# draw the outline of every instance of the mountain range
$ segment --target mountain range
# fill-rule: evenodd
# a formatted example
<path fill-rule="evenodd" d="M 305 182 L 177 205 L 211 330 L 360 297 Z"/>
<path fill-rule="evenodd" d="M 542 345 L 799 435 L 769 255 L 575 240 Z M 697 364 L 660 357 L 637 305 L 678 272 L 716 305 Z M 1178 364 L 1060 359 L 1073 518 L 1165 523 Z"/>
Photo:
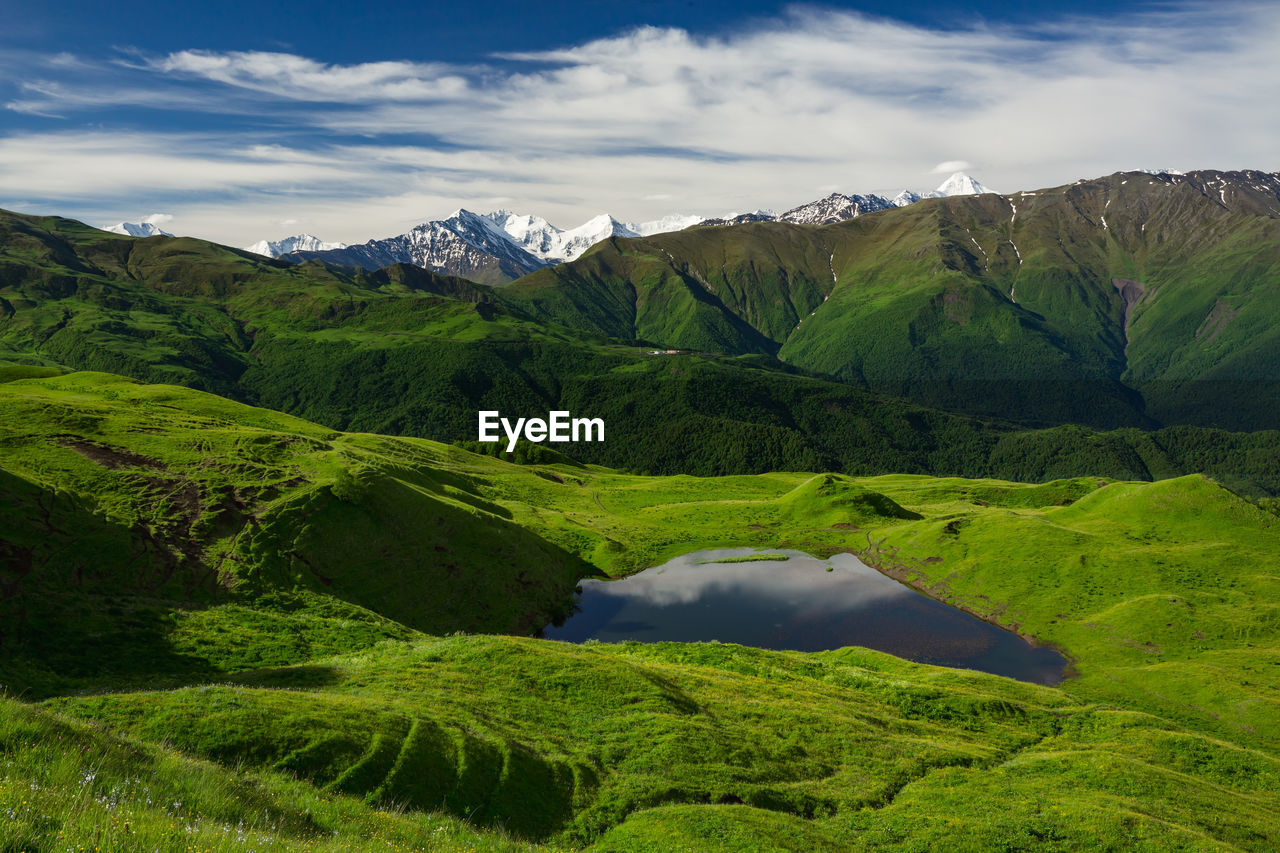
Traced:
<path fill-rule="evenodd" d="M 339 242 L 325 242 L 312 235 L 303 233 L 276 241 L 260 241 L 245 248 L 250 252 L 272 258 L 282 255 L 300 251 L 324 251 L 345 249 L 347 244 Z"/>
<path fill-rule="evenodd" d="M 1129 172 L 1042 190 L 932 199 L 818 228 L 761 222 L 726 228 L 701 227 L 640 239 L 608 241 L 578 260 L 532 273 L 503 289 L 504 297 L 534 317 L 624 339 L 641 339 L 667 348 L 769 355 L 814 374 L 874 387 L 927 405 L 984 416 L 1136 426 L 1148 423 L 1195 423 L 1233 428 L 1279 428 L 1280 330 L 1273 319 L 1280 314 L 1280 173 L 1203 171 L 1184 174 Z"/>
<path fill-rule="evenodd" d="M 876 195 L 845 195 L 837 193 L 779 214 L 764 210 L 713 219 L 692 215 L 673 215 L 644 223 L 624 223 L 604 213 L 572 229 L 560 229 L 541 217 L 502 210 L 480 215 L 461 208 L 446 218 L 422 223 L 404 234 L 351 246 L 323 244 L 308 234 L 273 242 L 261 241 L 247 248 L 256 253 L 293 261 L 316 260 L 373 270 L 395 263 L 408 263 L 439 273 L 461 276 L 485 284 L 502 284 L 539 269 L 574 260 L 598 243 L 613 237 L 645 237 L 704 224 L 741 224 L 745 222 L 778 221 L 809 225 L 824 225 L 930 198 L 990 192 L 981 183 L 966 175 L 956 172 L 935 190 L 924 194 L 905 191 L 892 200 Z"/>
<path fill-rule="evenodd" d="M 384 268 L 291 263 L 187 238 L 118 236 L 55 219 L 17 218 L 7 227 L 14 245 L 44 245 L 51 254 L 32 266 L 25 251 L 0 255 L 0 280 L 17 284 L 0 301 L 0 349 L 55 366 L 102 370 L 207 389 L 344 428 L 459 440 L 474 434 L 475 408 L 600 408 L 637 440 L 581 449 L 584 461 L 655 471 L 716 472 L 823 467 L 838 470 L 927 469 L 967 472 L 991 450 L 991 422 L 1037 429 L 1077 423 L 1100 429 L 1200 426 L 1243 431 L 1280 429 L 1280 328 L 1280 176 L 1268 173 L 1203 171 L 1185 174 L 1126 172 L 1035 191 L 932 198 L 823 226 L 763 220 L 729 227 L 704 225 L 642 237 L 609 237 L 574 260 L 536 270 L 498 288 L 440 275 L 388 257 Z M 529 257 L 494 218 L 458 214 L 468 233 Z M 713 429 L 726 450 L 696 456 L 671 436 Z M 1167 448 L 1123 453 L 1117 470 L 1148 476 Z M 696 366 L 682 358 L 666 366 L 642 356 L 645 347 L 697 353 Z M 866 430 L 903 440 L 888 457 Z M 898 425 L 882 433 L 867 415 L 878 408 Z M 930 413 L 909 418 L 897 407 L 904 399 Z M 916 449 L 945 454 L 929 463 L 910 458 Z M 154 319 L 135 329 L 138 311 Z M 879 462 L 859 456 L 873 445 Z"/>

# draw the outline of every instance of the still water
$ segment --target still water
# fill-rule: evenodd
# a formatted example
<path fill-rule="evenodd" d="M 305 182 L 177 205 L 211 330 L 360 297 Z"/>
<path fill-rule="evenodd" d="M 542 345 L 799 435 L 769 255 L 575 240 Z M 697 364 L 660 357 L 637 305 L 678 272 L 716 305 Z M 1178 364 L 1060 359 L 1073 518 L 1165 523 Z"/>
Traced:
<path fill-rule="evenodd" d="M 1015 635 L 920 594 L 870 568 L 850 554 L 839 554 L 826 561 L 797 551 L 756 551 L 752 549 L 722 549 L 692 553 L 618 581 L 583 580 L 579 611 L 560 627 L 548 626 L 542 634 L 549 639 L 577 642 L 592 638 L 607 642 L 628 640 L 696 642 L 714 640 L 770 649 L 817 651 L 855 645 L 875 649 L 918 662 L 978 670 L 1039 684 L 1056 684 L 1062 679 L 1066 660 L 1052 649 L 1034 647 Z M 719 562 L 728 559 L 760 554 L 787 556 L 786 560 Z"/>

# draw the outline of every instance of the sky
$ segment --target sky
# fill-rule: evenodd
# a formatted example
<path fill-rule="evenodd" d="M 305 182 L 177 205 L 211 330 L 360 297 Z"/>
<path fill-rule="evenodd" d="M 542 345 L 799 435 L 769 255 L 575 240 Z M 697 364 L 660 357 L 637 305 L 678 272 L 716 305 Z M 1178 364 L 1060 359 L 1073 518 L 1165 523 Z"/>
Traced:
<path fill-rule="evenodd" d="M 634 223 L 672 214 L 720 215 L 763 208 L 782 210 L 830 194 L 929 189 L 955 170 L 965 170 L 995 190 L 1012 193 L 1135 168 L 1280 168 L 1280 4 L 1272 2 L 1140 2 L 965 0 L 901 3 L 878 0 L 798 4 L 757 0 L 435 3 L 235 2 L 0 2 L 0 208 L 68 216 L 97 225 L 149 219 L 167 230 L 238 245 L 304 232 L 349 243 L 393 235 L 462 207 L 482 212 L 505 207 L 570 228 L 603 211 Z"/>

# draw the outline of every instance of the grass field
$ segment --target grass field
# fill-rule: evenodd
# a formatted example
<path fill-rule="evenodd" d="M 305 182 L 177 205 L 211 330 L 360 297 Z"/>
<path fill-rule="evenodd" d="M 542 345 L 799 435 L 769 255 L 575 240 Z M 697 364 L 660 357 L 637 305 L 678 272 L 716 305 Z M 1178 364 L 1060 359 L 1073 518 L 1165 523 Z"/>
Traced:
<path fill-rule="evenodd" d="M 0 733 L 0 833 L 9 849 L 478 849 L 716 850 L 911 849 L 1267 849 L 1280 841 L 1280 582 L 1280 516 L 1197 475 L 1146 484 L 1085 477 L 1034 484 L 897 475 L 865 478 L 789 472 L 733 477 L 640 477 L 547 456 L 522 466 L 425 440 L 341 432 L 185 388 L 141 384 L 103 373 L 20 378 L 0 384 L 0 509 L 4 538 Z M 853 554 L 932 595 L 1064 651 L 1075 675 L 1055 688 L 919 665 L 857 648 L 807 655 L 716 644 L 560 644 L 526 636 L 565 610 L 580 577 L 625 575 L 683 553 L 725 545 Z"/>

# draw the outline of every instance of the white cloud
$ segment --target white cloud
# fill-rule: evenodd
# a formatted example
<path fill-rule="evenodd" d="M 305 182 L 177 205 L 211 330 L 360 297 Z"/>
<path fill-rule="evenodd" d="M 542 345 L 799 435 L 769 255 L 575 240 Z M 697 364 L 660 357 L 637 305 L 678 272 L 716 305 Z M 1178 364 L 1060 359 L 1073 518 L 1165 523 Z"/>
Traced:
<path fill-rule="evenodd" d="M 216 52 L 187 50 L 148 62 L 148 66 L 158 71 L 190 75 L 285 98 L 314 101 L 339 102 L 353 98 L 363 100 L 414 101 L 466 97 L 470 87 L 467 79 L 450 66 L 441 64 L 388 61 L 346 66 L 328 65 L 297 55 L 268 52 Z"/>
<path fill-rule="evenodd" d="M 161 226 L 174 220 L 174 216 L 170 214 L 160 213 L 152 213 L 140 221 L 145 224 L 152 224 L 157 226 Z"/>
<path fill-rule="evenodd" d="M 956 172 L 963 172 L 974 167 L 969 161 L 961 160 L 949 160 L 939 163 L 930 170 L 932 174 L 950 174 Z"/>
<path fill-rule="evenodd" d="M 483 67 L 395 61 L 340 66 L 286 53 L 184 51 L 117 64 L 62 59 L 12 68 L 35 68 L 10 110 L 67 116 L 119 104 L 166 112 L 213 111 L 239 123 L 224 133 L 72 131 L 0 135 L 0 195 L 65 204 L 67 213 L 164 208 L 181 215 L 185 230 L 238 244 L 276 235 L 282 221 L 306 212 L 307 226 L 323 238 L 355 241 L 390 234 L 459 206 L 501 204 L 571 226 L 604 209 L 633 222 L 678 212 L 713 214 L 727 209 L 788 208 L 830 191 L 889 192 L 930 183 L 923 174 L 965 169 L 980 162 L 979 179 L 1010 190 L 1046 186 L 1123 169 L 1168 163 L 1207 167 L 1280 169 L 1280 112 L 1264 106 L 1280 101 L 1280 8 L 1272 4 L 1188 4 L 1121 19 L 1066 18 L 1033 27 L 976 26 L 945 32 L 817 8 L 795 9 L 782 18 L 720 37 L 698 37 L 677 29 L 644 28 L 560 50 L 494 58 Z"/>

